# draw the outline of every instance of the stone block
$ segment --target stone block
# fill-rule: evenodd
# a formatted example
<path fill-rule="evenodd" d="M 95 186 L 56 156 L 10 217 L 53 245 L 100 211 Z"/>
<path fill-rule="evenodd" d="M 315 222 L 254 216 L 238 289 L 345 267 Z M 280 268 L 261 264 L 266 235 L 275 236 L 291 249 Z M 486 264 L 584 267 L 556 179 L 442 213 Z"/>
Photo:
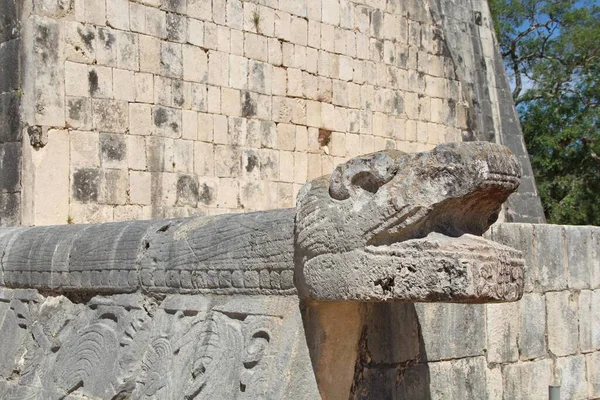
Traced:
<path fill-rule="evenodd" d="M 208 83 L 215 85 L 222 86 L 228 86 L 229 80 L 229 55 L 225 53 L 216 51 L 209 51 L 208 56 Z"/>
<path fill-rule="evenodd" d="M 181 120 L 182 110 L 159 106 L 154 106 L 152 109 L 153 134 L 160 136 L 167 137 L 176 138 L 181 136 Z"/>
<path fill-rule="evenodd" d="M 137 135 L 149 135 L 153 132 L 152 115 L 152 107 L 150 104 L 136 103 L 131 103 L 129 106 L 129 117 L 130 125 L 129 130 L 130 134 Z"/>
<path fill-rule="evenodd" d="M 238 208 L 239 204 L 239 179 L 225 178 L 219 179 L 217 198 L 216 206 L 220 208 L 229 209 L 233 209 Z M 245 280 L 246 287 L 248 287 L 248 282 L 249 281 Z"/>
<path fill-rule="evenodd" d="M 101 163 L 104 168 L 127 168 L 127 144 L 125 135 L 113 134 L 107 134 L 103 133 L 99 135 L 99 143 L 101 158 Z"/>
<path fill-rule="evenodd" d="M 172 13 L 166 13 L 166 34 L 167 40 L 175 42 L 184 43 L 188 40 L 188 19 L 180 14 Z"/>
<path fill-rule="evenodd" d="M 21 147 L 19 142 L 10 142 L 8 143 L 0 143 L 0 192 L 18 192 L 21 188 L 21 166 Z"/>
<path fill-rule="evenodd" d="M 72 131 L 69 133 L 70 139 L 70 161 L 71 167 L 79 168 L 84 167 L 100 167 L 99 150 L 99 136 L 97 132 L 76 131 Z"/>
<path fill-rule="evenodd" d="M 141 71 L 155 74 L 161 74 L 161 42 L 157 38 L 140 34 L 139 39 L 139 57 L 140 69 Z"/>
<path fill-rule="evenodd" d="M 321 0 L 322 8 L 321 14 L 322 18 L 322 22 L 335 26 L 339 25 L 340 21 L 340 4 L 339 0 Z"/>
<path fill-rule="evenodd" d="M 145 220 L 150 218 L 151 216 L 147 216 L 147 215 L 143 206 L 135 205 L 116 205 L 113 210 L 113 221 L 124 221 Z"/>
<path fill-rule="evenodd" d="M 159 75 L 154 75 L 154 103 L 161 105 L 168 106 L 173 106 L 173 79 L 163 77 Z"/>
<path fill-rule="evenodd" d="M 92 126 L 98 130 L 108 132 L 123 133 L 129 128 L 128 119 L 129 109 L 126 101 L 103 99 L 92 99 Z"/>
<path fill-rule="evenodd" d="M 588 388 L 588 394 L 590 398 L 600 398 L 600 352 L 585 354 L 587 376 Z"/>
<path fill-rule="evenodd" d="M 568 284 L 570 289 L 585 289 L 590 288 L 592 251 L 592 230 L 588 227 L 565 226 L 566 251 L 567 255 Z"/>
<path fill-rule="evenodd" d="M 65 80 L 55 78 L 64 76 L 64 35 L 59 22 L 53 19 L 33 16 L 30 20 L 32 36 L 29 40 L 33 47 L 28 51 L 32 57 L 28 64 L 31 68 L 28 74 L 35 74 L 35 86 L 30 88 L 24 87 L 24 93 L 31 95 L 34 103 L 30 105 L 33 113 L 31 123 L 38 125 L 61 127 L 65 125 Z"/>
<path fill-rule="evenodd" d="M 139 43 L 138 36 L 139 35 L 125 32 L 117 32 L 117 47 L 116 52 L 117 58 L 117 62 L 116 66 L 120 68 L 135 71 L 139 70 Z"/>
<path fill-rule="evenodd" d="M 218 186 L 219 180 L 215 178 L 204 178 L 200 177 L 202 178 L 198 178 L 198 199 L 199 205 L 208 206 L 213 206 L 216 204 L 218 191 Z"/>
<path fill-rule="evenodd" d="M 579 322 L 578 313 L 578 301 L 577 294 L 565 291 L 559 292 L 550 292 L 546 293 L 546 298 L 548 334 L 548 341 L 549 351 L 558 356 L 564 356 L 574 354 L 578 351 L 579 345 L 579 339 L 578 326 Z"/>
<path fill-rule="evenodd" d="M 103 0 L 85 0 L 84 14 L 85 22 L 91 23 L 97 25 L 106 25 L 106 2 Z"/>
<path fill-rule="evenodd" d="M 228 136 L 228 120 L 227 116 L 221 115 L 213 115 L 213 132 L 214 142 L 218 144 L 227 144 Z"/>
<path fill-rule="evenodd" d="M 258 181 L 259 182 L 253 181 L 246 182 L 242 181 L 240 184 L 240 204 L 247 210 L 261 210 L 265 208 L 265 199 L 264 182 Z"/>
<path fill-rule="evenodd" d="M 561 378 L 560 391 L 561 398 L 577 400 L 588 399 L 588 384 L 586 374 L 585 355 L 576 355 L 578 356 L 564 357 L 560 357 L 556 359 L 556 369 L 558 370 L 558 374 Z"/>
<path fill-rule="evenodd" d="M 114 98 L 118 100 L 124 100 L 133 102 L 136 98 L 136 88 L 135 75 L 133 71 L 118 69 L 113 69 L 113 88 Z"/>
<path fill-rule="evenodd" d="M 230 71 L 229 84 L 232 88 L 239 89 L 244 89 L 247 87 L 248 75 L 248 60 L 244 57 L 234 55 L 230 55 Z"/>
<path fill-rule="evenodd" d="M 21 193 L 0 193 L 0 226 L 3 227 L 16 226 L 21 224 Z M 0 283 L 2 282 L 1 275 L 0 276 Z"/>
<path fill-rule="evenodd" d="M 489 398 L 486 383 L 486 363 L 484 357 L 470 357 L 456 360 L 429 363 L 429 374 L 431 381 L 429 390 L 430 390 L 431 399 L 485 399 Z"/>
<path fill-rule="evenodd" d="M 600 290 L 596 290 L 592 291 L 588 290 L 582 290 L 579 294 L 579 328 L 580 348 L 581 352 L 585 352 L 596 351 L 600 349 Z"/>
<path fill-rule="evenodd" d="M 213 116 L 210 114 L 198 113 L 197 118 L 197 124 L 198 122 L 197 131 L 197 139 L 206 142 L 212 142 L 213 138 Z"/>
<path fill-rule="evenodd" d="M 173 147 L 173 169 L 175 172 L 179 172 L 187 174 L 193 173 L 194 167 L 194 152 L 193 141 L 189 140 L 174 140 Z"/>
<path fill-rule="evenodd" d="M 20 141 L 21 130 L 19 106 L 20 108 L 20 98 L 17 92 L 11 92 L 7 93 L 0 93 L 0 142 Z"/>
<path fill-rule="evenodd" d="M 532 359 L 541 357 L 546 354 L 546 306 L 545 297 L 541 294 L 535 292 L 530 294 L 525 294 L 519 303 L 519 323 L 520 327 L 519 340 L 519 347 L 521 359 Z"/>
<path fill-rule="evenodd" d="M 188 27 L 187 42 L 195 46 L 204 46 L 205 23 L 199 20 L 190 18 L 188 20 Z"/>
<path fill-rule="evenodd" d="M 143 136 L 127 135 L 127 147 L 129 150 L 127 153 L 127 165 L 130 170 L 146 170 L 147 166 L 147 162 L 145 144 L 145 139 Z"/>
<path fill-rule="evenodd" d="M 487 353 L 487 361 L 490 363 L 502 363 L 518 361 L 519 357 L 519 351 L 518 344 L 520 329 L 520 320 L 514 317 L 519 314 L 519 303 L 514 302 L 505 304 L 492 304 L 486 305 Z"/>
<path fill-rule="evenodd" d="M 292 107 L 292 123 L 302 125 L 306 125 L 306 101 L 303 99 L 297 98 L 295 99 L 290 99 L 290 103 Z"/>
<path fill-rule="evenodd" d="M 421 328 L 427 359 L 433 361 L 452 358 L 469 357 L 482 355 L 485 347 L 485 309 L 483 305 L 454 304 L 429 303 L 431 304 L 415 304 Z M 446 332 L 441 336 L 439 332 Z"/>
<path fill-rule="evenodd" d="M 190 45 L 183 45 L 182 49 L 183 65 L 183 80 L 204 83 L 208 80 L 208 55 L 202 48 Z"/>
<path fill-rule="evenodd" d="M 145 10 L 146 15 L 145 26 L 145 33 L 151 36 L 153 36 L 161 39 L 165 39 L 167 35 L 166 20 L 166 12 L 152 7 L 146 7 Z"/>
<path fill-rule="evenodd" d="M 101 186 L 102 187 L 101 194 L 99 201 L 101 203 L 116 205 L 119 204 L 124 204 L 127 202 L 129 186 L 129 176 L 127 170 L 113 169 L 103 170 Z"/>
<path fill-rule="evenodd" d="M 244 55 L 248 58 L 260 61 L 267 62 L 268 60 L 267 38 L 260 35 L 249 33 L 245 33 L 244 38 Z"/>
<path fill-rule="evenodd" d="M 232 29 L 241 30 L 244 28 L 244 20 L 243 5 L 240 0 L 228 0 L 226 7 L 226 25 Z"/>
<path fill-rule="evenodd" d="M 248 71 L 248 89 L 255 92 L 269 95 L 272 93 L 273 71 L 273 67 L 269 64 L 251 60 L 249 60 Z"/>
<path fill-rule="evenodd" d="M 308 24 L 306 19 L 291 16 L 291 21 L 290 28 L 291 42 L 298 45 L 305 46 L 307 45 L 308 33 Z"/>
<path fill-rule="evenodd" d="M 216 112 L 220 112 L 220 90 L 215 87 L 209 87 L 205 85 L 201 84 L 191 83 L 191 108 L 194 110 L 204 112 L 210 111 L 214 108 Z"/>
<path fill-rule="evenodd" d="M 161 49 L 160 57 L 161 63 L 161 74 L 168 77 L 175 78 L 182 78 L 183 74 L 183 66 L 182 45 L 177 43 L 161 42 Z"/>
<path fill-rule="evenodd" d="M 241 176 L 241 169 L 242 153 L 240 148 L 224 145 L 215 145 L 215 160 L 219 160 L 219 162 L 215 164 L 215 175 L 218 177 L 230 178 Z"/>
<path fill-rule="evenodd" d="M 504 378 L 504 386 L 503 390 L 505 399 L 523 400 L 538 399 L 540 400 L 548 398 L 548 386 L 553 382 L 552 361 L 547 359 L 537 361 L 508 364 L 502 367 L 502 371 Z"/>
<path fill-rule="evenodd" d="M 307 180 L 308 162 L 307 154 L 302 152 L 294 152 L 294 183 L 304 184 Z"/>
<path fill-rule="evenodd" d="M 277 125 L 277 148 L 281 150 L 293 151 L 295 149 L 296 137 L 296 130 L 295 126 L 290 124 L 281 123 Z"/>
<path fill-rule="evenodd" d="M 65 64 L 65 74 L 70 78 L 65 81 L 65 91 L 66 95 L 71 96 L 85 97 L 90 95 L 89 89 L 90 85 L 88 82 L 88 66 L 85 64 L 75 63 L 67 61 Z M 96 77 L 96 86 L 97 84 L 97 75 Z"/>
<path fill-rule="evenodd" d="M 591 276 L 591 288 L 595 289 L 600 288 L 600 229 L 593 227 L 591 235 L 591 249 L 592 247 L 590 264 Z"/>
<path fill-rule="evenodd" d="M 173 171 L 173 139 L 156 136 L 145 136 L 146 146 L 147 168 L 151 172 Z"/>
<path fill-rule="evenodd" d="M 242 112 L 241 103 L 240 90 L 223 87 L 221 90 L 221 113 L 228 116 L 234 116 L 238 117 L 241 116 L 241 110 Z"/>
<path fill-rule="evenodd" d="M 277 38 L 289 42 L 291 39 L 291 17 L 289 13 L 283 11 L 275 10 L 274 27 L 274 33 Z"/>
<path fill-rule="evenodd" d="M 70 142 L 67 130 L 58 130 L 50 129 L 48 133 L 48 144 L 37 152 L 30 146 L 24 146 L 23 161 L 24 165 L 22 178 L 23 190 L 23 203 L 28 205 L 24 213 L 23 223 L 29 225 L 40 225 L 63 224 L 67 222 L 69 202 L 69 158 L 64 156 L 69 153 Z M 9 180 L 2 176 L 0 180 L 4 183 Z M 4 159 L 3 164 L 7 164 L 8 160 Z M 5 148 L 9 144 L 3 144 Z"/>
<path fill-rule="evenodd" d="M 77 203 L 71 202 L 69 209 L 69 216 L 72 223 L 81 224 L 104 223 L 113 221 L 113 205 L 87 204 Z"/>
<path fill-rule="evenodd" d="M 199 176 L 215 176 L 215 160 L 214 145 L 210 143 L 198 142 L 194 142 L 194 172 Z"/>
<path fill-rule="evenodd" d="M 566 257 L 565 253 L 564 230 L 563 226 L 547 225 L 535 225 L 534 230 L 534 248 L 536 252 L 537 268 L 537 281 L 536 287 L 543 291 L 554 290 L 562 290 L 566 289 L 568 280 L 565 262 Z"/>
<path fill-rule="evenodd" d="M 108 25 L 114 28 L 122 30 L 129 30 L 129 0 L 106 0 L 106 21 Z"/>
<path fill-rule="evenodd" d="M 294 182 L 294 161 L 293 152 L 284 151 L 280 151 L 279 156 L 279 177 L 281 181 L 290 183 Z"/>
<path fill-rule="evenodd" d="M 247 126 L 245 118 L 233 117 L 229 117 L 228 120 L 227 143 L 234 146 L 242 146 L 246 144 L 246 140 Z"/>

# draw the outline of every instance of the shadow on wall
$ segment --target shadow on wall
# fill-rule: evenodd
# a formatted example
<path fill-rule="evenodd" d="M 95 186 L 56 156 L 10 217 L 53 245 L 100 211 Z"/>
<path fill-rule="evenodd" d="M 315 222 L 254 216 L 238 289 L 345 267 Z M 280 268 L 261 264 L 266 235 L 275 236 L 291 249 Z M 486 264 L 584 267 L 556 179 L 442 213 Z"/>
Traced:
<path fill-rule="evenodd" d="M 426 351 L 416 310 L 413 303 L 405 303 L 312 302 L 302 304 L 301 309 L 308 348 L 321 395 L 324 400 L 395 399 L 430 399 L 430 377 Z"/>

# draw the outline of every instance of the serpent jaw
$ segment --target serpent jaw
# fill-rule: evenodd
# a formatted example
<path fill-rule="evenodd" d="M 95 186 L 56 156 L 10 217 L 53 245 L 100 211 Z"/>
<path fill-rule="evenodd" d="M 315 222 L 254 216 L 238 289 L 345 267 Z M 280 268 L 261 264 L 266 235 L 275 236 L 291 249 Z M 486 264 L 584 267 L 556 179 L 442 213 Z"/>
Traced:
<path fill-rule="evenodd" d="M 519 165 L 513 155 L 503 146 L 481 142 L 444 144 L 427 153 L 405 154 L 395 151 L 385 151 L 353 159 L 337 168 L 329 179 L 321 178 L 306 185 L 298 199 L 296 222 L 297 280 L 301 294 L 320 300 L 488 302 L 517 300 L 522 295 L 524 263 L 519 252 L 480 237 L 497 218 L 501 205 L 518 186 L 520 177 Z"/>

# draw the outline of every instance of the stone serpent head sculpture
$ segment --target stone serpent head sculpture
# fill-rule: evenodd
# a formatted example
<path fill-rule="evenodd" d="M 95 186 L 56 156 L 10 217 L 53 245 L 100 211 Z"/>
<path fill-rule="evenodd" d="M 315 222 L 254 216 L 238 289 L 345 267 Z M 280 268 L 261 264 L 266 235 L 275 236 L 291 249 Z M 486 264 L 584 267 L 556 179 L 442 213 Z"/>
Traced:
<path fill-rule="evenodd" d="M 298 196 L 295 232 L 296 285 L 301 295 L 319 300 L 387 301 L 391 300 L 422 301 L 481 302 L 519 300 L 523 289 L 523 262 L 520 252 L 480 237 L 497 218 L 502 204 L 518 187 L 520 180 L 520 167 L 514 155 L 504 146 L 486 142 L 445 143 L 428 152 L 407 154 L 394 150 L 387 150 L 354 158 L 336 168 L 332 174 L 314 180 L 305 185 Z"/>

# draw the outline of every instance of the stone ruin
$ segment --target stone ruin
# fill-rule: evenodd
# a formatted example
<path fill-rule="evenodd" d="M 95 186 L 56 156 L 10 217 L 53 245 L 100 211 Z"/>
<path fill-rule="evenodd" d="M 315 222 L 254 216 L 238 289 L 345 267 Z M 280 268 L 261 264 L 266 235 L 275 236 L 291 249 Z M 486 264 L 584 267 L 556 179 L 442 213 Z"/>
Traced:
<path fill-rule="evenodd" d="M 471 0 L 434 1 L 424 0 L 0 0 L 0 227 L 0 399 L 250 398 L 343 399 L 547 399 L 549 385 L 560 386 L 562 399 L 600 399 L 600 228 L 546 225 L 486 2 Z"/>
<path fill-rule="evenodd" d="M 385 302 L 455 302 L 474 303 L 516 301 L 522 297 L 524 261 L 519 251 L 480 237 L 498 217 L 501 205 L 519 185 L 520 169 L 515 157 L 503 146 L 484 142 L 441 144 L 430 152 L 410 154 L 389 150 L 361 156 L 337 167 L 333 174 L 308 182 L 300 192 L 297 208 L 211 217 L 66 226 L 7 228 L 0 231 L 1 264 L 2 351 L 0 391 L 2 398 L 193 399 L 271 399 L 344 398 L 363 391 L 361 379 L 348 373 L 355 367 L 357 336 L 363 327 L 347 325 L 356 321 L 343 320 L 346 331 L 331 339 L 332 322 L 315 316 L 324 305 L 331 315 L 343 316 L 349 306 Z M 377 392 L 367 392 L 366 398 L 378 398 Z"/>

